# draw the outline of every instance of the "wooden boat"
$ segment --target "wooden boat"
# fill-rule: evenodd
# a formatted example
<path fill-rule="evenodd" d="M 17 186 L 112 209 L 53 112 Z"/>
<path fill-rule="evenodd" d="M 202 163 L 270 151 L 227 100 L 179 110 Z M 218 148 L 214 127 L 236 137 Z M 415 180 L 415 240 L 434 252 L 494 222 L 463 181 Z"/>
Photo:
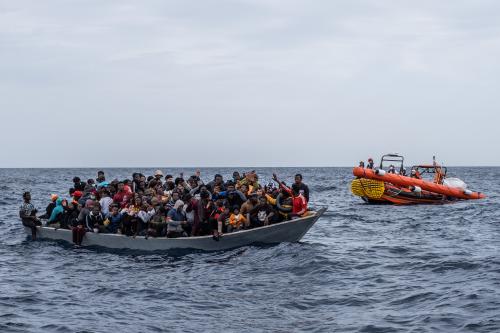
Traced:
<path fill-rule="evenodd" d="M 210 236 L 171 238 L 160 237 L 156 238 L 139 236 L 135 237 L 129 237 L 118 234 L 88 233 L 85 234 L 82 246 L 89 246 L 120 250 L 147 251 L 145 252 L 155 251 L 182 250 L 182 249 L 211 251 L 224 250 L 241 247 L 253 244 L 275 244 L 285 242 L 298 242 L 324 213 L 327 208 L 323 208 L 315 212 L 311 211 L 308 216 L 267 226 L 225 234 L 217 241 Z M 57 229 L 50 227 L 38 227 L 37 234 L 38 239 L 45 240 L 63 241 L 72 244 L 72 234 L 71 230 L 63 229 Z M 28 235 L 31 235 L 31 228 L 25 228 Z"/>
<path fill-rule="evenodd" d="M 361 167 L 357 167 L 353 169 L 353 175 L 357 177 L 352 181 L 351 188 L 353 194 L 361 197 L 365 202 L 372 203 L 389 203 L 401 205 L 412 204 L 439 204 L 446 203 L 458 200 L 463 200 L 482 199 L 486 197 L 483 193 L 471 191 L 466 188 L 466 184 L 460 180 L 455 178 L 446 178 L 447 169 L 439 165 L 434 161 L 432 165 L 416 165 L 411 168 L 413 174 L 410 176 L 406 176 L 403 164 L 404 158 L 396 154 L 389 154 L 382 157 L 380 167 L 376 169 L 372 169 Z M 400 162 L 399 171 L 391 164 L 392 172 L 384 171 L 384 162 Z M 434 175 L 432 180 L 426 180 L 421 177 L 426 174 Z"/>

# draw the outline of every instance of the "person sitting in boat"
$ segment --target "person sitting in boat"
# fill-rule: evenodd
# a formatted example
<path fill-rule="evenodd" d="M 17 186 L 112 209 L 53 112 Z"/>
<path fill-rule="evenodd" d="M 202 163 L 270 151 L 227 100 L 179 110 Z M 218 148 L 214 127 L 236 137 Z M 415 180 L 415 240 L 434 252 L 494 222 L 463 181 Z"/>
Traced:
<path fill-rule="evenodd" d="M 196 236 L 207 235 L 213 232 L 211 221 L 211 218 L 213 214 L 213 210 L 215 209 L 214 203 L 211 199 L 211 193 L 206 189 L 202 189 L 200 192 L 200 200 L 198 200 L 198 205 L 199 225 L 196 231 Z"/>
<path fill-rule="evenodd" d="M 82 226 L 86 217 L 91 211 L 93 208 L 95 204 L 95 203 L 93 200 L 89 199 L 87 199 L 84 206 L 80 209 L 79 214 L 77 218 L 79 222 L 82 222 Z"/>
<path fill-rule="evenodd" d="M 154 173 L 154 179 L 159 183 L 161 183 L 161 180 L 163 177 L 164 176 L 162 171 L 160 170 L 156 170 Z"/>
<path fill-rule="evenodd" d="M 175 204 L 180 198 L 179 192 L 175 191 L 173 192 L 172 192 L 171 196 L 168 197 L 168 200 L 166 204 L 165 203 L 165 207 L 167 211 L 167 212 L 175 206 Z"/>
<path fill-rule="evenodd" d="M 358 166 L 362 168 L 365 168 L 365 164 L 364 161 L 360 161 Z"/>
<path fill-rule="evenodd" d="M 222 210 L 217 219 L 218 225 L 218 232 L 220 236 L 224 233 L 228 232 L 228 227 L 230 223 L 230 217 L 232 213 L 231 212 L 230 207 L 226 202 Z"/>
<path fill-rule="evenodd" d="M 47 205 L 45 214 L 39 216 L 39 219 L 49 219 L 51 215 L 53 210 L 56 206 L 56 202 L 59 197 L 57 194 L 52 194 L 51 197 L 51 202 Z"/>
<path fill-rule="evenodd" d="M 368 162 L 366 168 L 369 169 L 373 169 L 374 167 L 374 162 L 372 158 L 370 157 L 368 160 Z"/>
<path fill-rule="evenodd" d="M 279 188 L 278 190 L 274 184 L 275 183 L 270 182 L 270 183 L 266 185 L 263 192 L 263 196 L 266 198 L 267 202 L 273 209 L 276 213 L 274 217 L 274 222 L 280 222 L 284 220 L 285 219 L 285 215 L 280 214 L 278 206 L 278 196 L 280 193 Z"/>
<path fill-rule="evenodd" d="M 182 237 L 183 236 L 185 237 L 190 234 L 189 226 L 187 222 L 186 217 L 184 210 L 184 202 L 181 200 L 177 200 L 174 205 L 172 209 L 170 209 L 167 215 L 167 229 L 166 236 L 170 238 Z"/>
<path fill-rule="evenodd" d="M 189 185 L 184 179 L 183 177 L 179 177 L 174 180 L 175 187 L 176 189 L 179 193 L 181 197 L 189 193 L 190 193 L 190 189 L 191 189 Z"/>
<path fill-rule="evenodd" d="M 143 205 L 137 215 L 139 219 L 138 222 L 135 236 L 138 235 L 148 236 L 149 222 L 156 212 L 153 206 L 150 205 L 146 203 L 143 203 Z"/>
<path fill-rule="evenodd" d="M 284 183 L 279 181 L 276 174 L 273 174 L 273 180 L 277 182 L 282 190 L 289 194 L 292 198 L 292 212 L 291 217 L 294 218 L 300 217 L 306 213 L 307 209 L 308 202 L 305 196 L 304 190 L 295 191 L 297 189 L 291 189 L 287 187 Z"/>
<path fill-rule="evenodd" d="M 244 195 L 250 195 L 248 194 L 252 193 L 257 190 L 260 186 L 258 180 L 258 176 L 255 171 L 256 170 L 252 170 L 252 171 L 245 174 L 244 175 L 243 179 L 240 180 L 235 188 L 239 188 Z"/>
<path fill-rule="evenodd" d="M 65 229 L 71 229 L 72 227 L 77 225 L 77 219 L 80 213 L 81 206 L 78 202 L 79 197 L 81 193 L 80 191 L 75 191 L 72 201 L 68 202 L 67 200 L 63 200 L 62 204 L 64 211 L 64 213 L 60 222 L 60 228 Z"/>
<path fill-rule="evenodd" d="M 116 204 L 120 205 L 121 208 L 124 208 L 131 193 L 126 191 L 125 188 L 125 184 L 122 182 L 118 182 L 117 187 L 117 192 L 113 197 L 113 202 Z"/>
<path fill-rule="evenodd" d="M 396 173 L 395 168 L 395 166 L 391 164 L 388 170 L 388 173 L 394 174 Z"/>
<path fill-rule="evenodd" d="M 226 183 L 226 191 L 216 191 L 212 196 L 213 200 L 218 200 L 216 199 L 222 198 L 226 199 L 229 204 L 231 207 L 236 205 L 241 206 L 247 199 L 244 194 L 240 191 L 235 189 L 235 184 L 231 181 L 230 181 Z"/>
<path fill-rule="evenodd" d="M 138 214 L 143 206 L 143 202 L 141 197 L 137 196 L 133 199 L 133 202 L 127 205 L 127 207 L 122 209 L 121 212 L 123 216 L 122 227 L 122 233 L 128 236 L 137 235 L 138 226 L 140 222 L 139 221 Z"/>
<path fill-rule="evenodd" d="M 92 209 L 85 219 L 85 223 L 84 225 L 87 232 L 101 233 L 107 231 L 105 230 L 104 221 L 104 215 L 102 214 L 100 205 L 97 203 L 95 203 Z"/>
<path fill-rule="evenodd" d="M 119 205 L 115 204 L 114 203 L 111 207 L 111 211 L 110 212 L 106 218 L 106 222 L 105 220 L 104 224 L 106 227 L 106 231 L 109 233 L 121 233 L 122 220 L 123 218 L 121 212 L 120 214 L 120 209 Z"/>
<path fill-rule="evenodd" d="M 266 226 L 274 222 L 275 222 L 275 212 L 272 206 L 268 204 L 265 196 L 260 196 L 258 200 L 259 200 L 259 204 L 256 205 L 250 212 L 251 225 L 254 227 Z"/>
<path fill-rule="evenodd" d="M 32 233 L 32 240 L 36 240 L 36 236 L 37 228 L 35 227 L 43 225 L 37 216 L 36 217 L 37 210 L 31 202 L 31 196 L 30 192 L 24 192 L 23 195 L 23 201 L 24 201 L 19 210 L 19 215 L 21 219 L 23 225 L 30 228 Z"/>
<path fill-rule="evenodd" d="M 101 190 L 100 194 L 101 198 L 99 201 L 99 202 L 103 216 L 107 216 L 109 214 L 110 210 L 110 206 L 113 202 L 113 200 L 110 196 L 110 194 L 109 190 L 105 189 L 103 190 Z"/>
<path fill-rule="evenodd" d="M 89 215 L 94 206 L 94 201 L 90 200 L 87 200 L 84 207 L 80 210 L 78 217 L 72 227 L 72 229 L 73 243 L 79 246 L 80 246 L 83 240 L 83 238 L 86 232 L 85 225 L 86 220 L 88 213 Z"/>
<path fill-rule="evenodd" d="M 230 216 L 229 220 L 229 224 L 227 227 L 227 232 L 230 233 L 235 231 L 240 230 L 246 225 L 247 225 L 247 219 L 244 214 L 240 213 L 240 209 L 238 206 L 234 206 L 232 210 L 232 214 Z"/>
<path fill-rule="evenodd" d="M 148 228 L 146 233 L 148 237 L 161 237 L 164 233 L 164 232 L 166 225 L 166 221 L 164 211 L 164 209 L 159 209 L 161 208 L 156 209 L 152 208 L 154 209 L 154 213 L 149 222 L 147 226 Z M 153 207 L 152 204 L 151 207 Z"/>
<path fill-rule="evenodd" d="M 240 213 L 245 217 L 245 222 L 244 227 L 246 228 L 250 228 L 251 226 L 251 219 L 250 212 L 256 207 L 259 202 L 258 197 L 256 193 L 251 193 L 253 194 L 250 194 L 246 202 L 241 205 Z"/>
<path fill-rule="evenodd" d="M 83 192 L 78 190 L 76 190 L 73 192 L 72 199 L 71 203 L 72 203 L 76 206 L 81 205 L 79 206 L 84 205 L 84 201 L 82 204 L 81 200 L 83 196 Z"/>
<path fill-rule="evenodd" d="M 56 228 L 60 228 L 62 222 L 64 217 L 64 213 L 63 200 L 62 198 L 57 198 L 54 209 L 52 209 L 51 214 L 47 222 L 47 226 L 53 227 Z"/>
<path fill-rule="evenodd" d="M 128 193 L 129 194 L 129 198 L 130 198 L 130 194 L 132 194 L 133 193 L 132 188 L 132 182 L 128 179 L 124 179 L 126 180 L 123 180 L 124 187 L 124 191 Z"/>

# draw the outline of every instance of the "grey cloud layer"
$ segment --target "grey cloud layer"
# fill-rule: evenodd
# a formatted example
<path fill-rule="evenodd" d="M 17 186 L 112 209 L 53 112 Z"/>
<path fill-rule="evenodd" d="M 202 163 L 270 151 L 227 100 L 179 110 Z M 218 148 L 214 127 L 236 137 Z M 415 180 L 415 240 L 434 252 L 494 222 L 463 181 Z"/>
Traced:
<path fill-rule="evenodd" d="M 360 159 L 390 151 L 399 151 L 415 161 L 429 160 L 434 153 L 448 165 L 499 165 L 496 130 L 500 121 L 498 89 L 500 42 L 500 5 L 493 1 L 423 1 L 418 3 L 387 1 L 242 1 L 0 1 L 0 108 L 3 119 L 0 125 L 0 139 L 5 142 L 0 159 L 0 166 L 134 166 L 313 165 L 351 165 Z"/>

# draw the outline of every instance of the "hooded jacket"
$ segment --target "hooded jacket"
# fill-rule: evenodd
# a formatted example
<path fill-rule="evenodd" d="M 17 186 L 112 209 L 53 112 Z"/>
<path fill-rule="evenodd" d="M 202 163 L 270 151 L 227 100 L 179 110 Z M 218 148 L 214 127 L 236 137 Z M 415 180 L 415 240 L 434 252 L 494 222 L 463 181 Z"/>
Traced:
<path fill-rule="evenodd" d="M 63 213 L 64 211 L 62 204 L 62 198 L 58 198 L 56 201 L 56 205 L 53 209 L 52 211 L 49 219 L 48 222 L 54 222 L 58 221 L 59 217 L 59 215 Z"/>

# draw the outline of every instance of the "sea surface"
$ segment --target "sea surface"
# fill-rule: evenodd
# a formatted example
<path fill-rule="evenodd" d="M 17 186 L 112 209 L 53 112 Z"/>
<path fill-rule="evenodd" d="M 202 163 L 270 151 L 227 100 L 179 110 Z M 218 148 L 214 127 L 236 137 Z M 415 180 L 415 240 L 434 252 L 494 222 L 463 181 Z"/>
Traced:
<path fill-rule="evenodd" d="M 251 246 L 229 251 L 206 253 L 189 253 L 141 254 L 110 252 L 67 246 L 52 242 L 31 242 L 24 233 L 18 215 L 22 191 L 31 190 L 34 204 L 43 211 L 51 193 L 67 194 L 73 176 L 95 179 L 95 169 L 0 169 L 0 332 L 345 332 L 500 332 L 500 168 L 452 168 L 447 172 L 466 181 L 472 189 L 487 193 L 488 198 L 480 201 L 461 202 L 444 206 L 370 206 L 350 194 L 349 185 L 352 177 L 350 168 L 256 169 L 265 183 L 275 171 L 290 183 L 295 172 L 301 171 L 311 190 L 311 206 L 329 206 L 328 211 L 299 243 L 262 247 Z M 104 169 L 108 179 L 130 177 L 134 169 Z M 228 177 L 234 169 L 202 169 L 202 177 L 207 182 L 217 171 Z M 166 173 L 191 175 L 194 169 L 162 169 Z M 156 168 L 137 170 L 150 175 Z"/>

